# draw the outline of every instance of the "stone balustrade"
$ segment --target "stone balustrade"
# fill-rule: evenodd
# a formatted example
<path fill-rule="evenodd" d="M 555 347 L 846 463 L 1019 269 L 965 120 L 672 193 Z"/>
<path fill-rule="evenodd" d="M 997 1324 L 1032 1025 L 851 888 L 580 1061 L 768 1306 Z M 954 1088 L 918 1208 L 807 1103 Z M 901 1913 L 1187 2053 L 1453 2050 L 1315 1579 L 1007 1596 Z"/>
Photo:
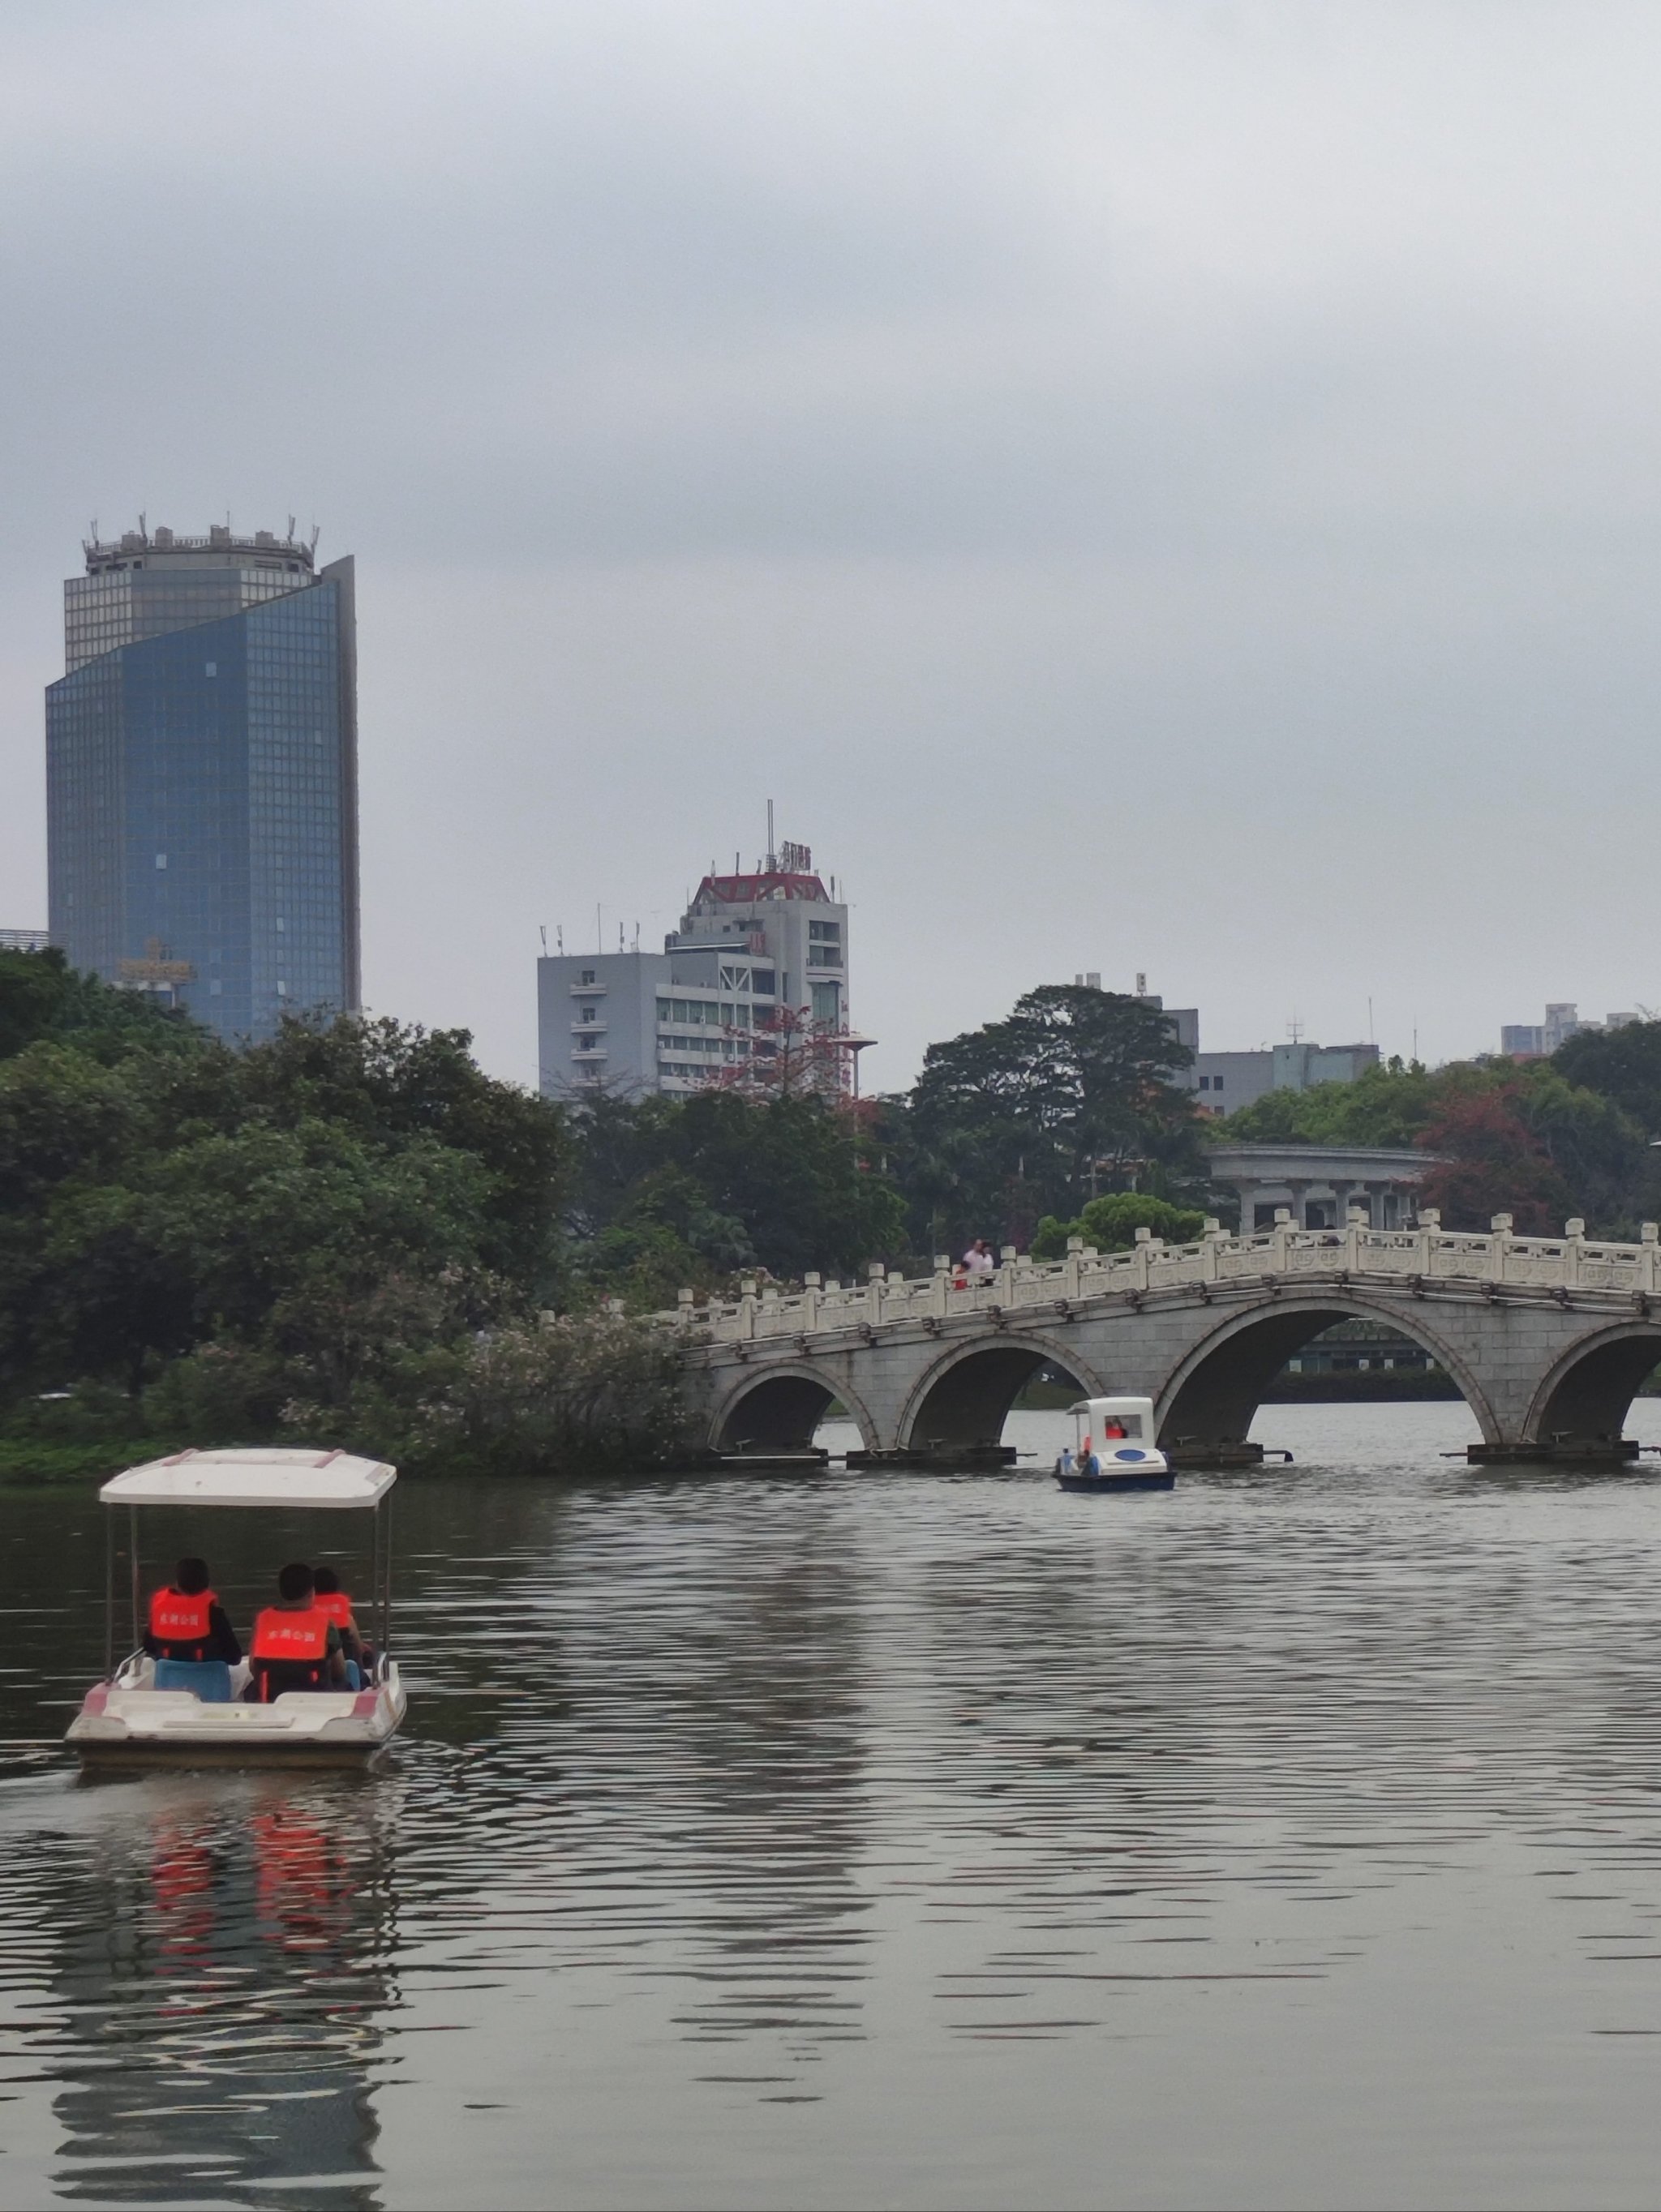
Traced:
<path fill-rule="evenodd" d="M 1238 1237 L 1212 1221 L 1196 1243 L 1170 1246 L 1142 1230 L 1130 1251 L 1104 1254 L 1073 1238 L 1064 1260 L 1043 1263 L 1006 1246 L 997 1268 L 957 1288 L 952 1267 L 941 1258 L 930 1275 L 907 1279 L 873 1265 L 864 1283 L 843 1284 L 809 1274 L 801 1291 L 761 1288 L 747 1278 L 737 1299 L 700 1303 L 683 1290 L 677 1311 L 659 1316 L 707 1346 L 870 1334 L 909 1323 L 1087 1306 L 1098 1300 L 1233 1285 L 1258 1289 L 1268 1280 L 1299 1287 L 1340 1280 L 1406 1289 L 1419 1285 L 1493 1296 L 1506 1289 L 1552 1296 L 1591 1293 L 1661 1297 L 1661 1250 L 1657 1224 L 1644 1223 L 1637 1245 L 1586 1239 L 1582 1221 L 1570 1220 L 1561 1237 L 1523 1237 L 1512 1234 L 1511 1216 L 1498 1215 L 1488 1234 L 1447 1232 L 1428 1209 L 1413 1230 L 1378 1231 L 1355 1213 L 1342 1231 L 1295 1229 L 1285 1214 L 1272 1230 Z"/>

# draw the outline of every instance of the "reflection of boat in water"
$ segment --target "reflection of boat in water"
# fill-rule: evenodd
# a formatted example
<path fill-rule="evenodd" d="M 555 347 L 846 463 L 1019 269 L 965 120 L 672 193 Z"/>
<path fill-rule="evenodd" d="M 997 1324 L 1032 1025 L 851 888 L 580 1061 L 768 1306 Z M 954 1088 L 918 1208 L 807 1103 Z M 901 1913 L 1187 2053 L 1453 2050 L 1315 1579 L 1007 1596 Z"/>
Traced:
<path fill-rule="evenodd" d="M 336 1451 L 269 1449 L 190 1451 L 128 1471 L 104 1484 L 100 1497 L 112 1510 L 107 1526 L 106 1675 L 88 1692 L 66 1737 L 87 1765 L 364 1765 L 380 1755 L 403 1720 L 407 1704 L 397 1663 L 388 1655 L 391 1559 L 389 1503 L 383 1540 L 382 1507 L 397 1477 L 393 1467 Z M 362 1687 L 287 1689 L 263 1702 L 248 1702 L 252 1672 L 247 1661 L 186 1665 L 155 1660 L 143 1651 L 137 1509 L 157 1506 L 197 1510 L 359 1510 L 373 1515 L 370 1618 L 376 1656 Z M 118 1666 L 115 1661 L 114 1510 L 125 1504 L 130 1512 L 131 1650 Z"/>
<path fill-rule="evenodd" d="M 1060 1487 L 1068 1492 L 1098 1494 L 1171 1491 L 1175 1487 L 1175 1474 L 1154 1441 L 1153 1401 L 1143 1396 L 1098 1397 L 1077 1402 L 1068 1409 L 1074 1424 L 1074 1446 L 1058 1455 L 1054 1473 Z"/>

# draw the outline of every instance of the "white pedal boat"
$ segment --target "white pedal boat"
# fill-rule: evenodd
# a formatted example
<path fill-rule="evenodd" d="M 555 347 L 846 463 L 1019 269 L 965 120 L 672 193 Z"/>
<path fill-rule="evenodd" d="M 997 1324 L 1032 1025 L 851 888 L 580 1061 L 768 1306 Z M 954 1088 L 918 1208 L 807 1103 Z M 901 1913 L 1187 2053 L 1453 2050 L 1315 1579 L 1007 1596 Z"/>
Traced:
<path fill-rule="evenodd" d="M 1154 1409 L 1151 1398 L 1118 1395 L 1083 1400 L 1068 1409 L 1074 1424 L 1074 1446 L 1058 1455 L 1054 1474 L 1060 1487 L 1066 1491 L 1084 1493 L 1170 1491 L 1175 1487 L 1175 1473 L 1154 1441 Z"/>
<path fill-rule="evenodd" d="M 362 1766 L 378 1757 L 404 1720 L 406 1701 L 397 1662 L 389 1656 L 392 1466 L 338 1452 L 286 1448 L 190 1451 L 129 1470 L 106 1483 L 99 1494 L 111 1513 L 107 1525 L 106 1674 L 88 1691 L 65 1739 L 88 1765 Z M 252 1673 L 246 1660 L 229 1669 L 230 1701 L 206 1703 L 189 1689 L 155 1688 L 155 1662 L 143 1652 L 137 1510 L 148 1505 L 198 1510 L 367 1510 L 374 1515 L 368 1631 L 378 1656 L 373 1680 L 359 1689 L 289 1691 L 265 1704 L 242 1702 Z M 115 1662 L 115 1508 L 129 1508 L 131 1625 L 131 1656 Z"/>

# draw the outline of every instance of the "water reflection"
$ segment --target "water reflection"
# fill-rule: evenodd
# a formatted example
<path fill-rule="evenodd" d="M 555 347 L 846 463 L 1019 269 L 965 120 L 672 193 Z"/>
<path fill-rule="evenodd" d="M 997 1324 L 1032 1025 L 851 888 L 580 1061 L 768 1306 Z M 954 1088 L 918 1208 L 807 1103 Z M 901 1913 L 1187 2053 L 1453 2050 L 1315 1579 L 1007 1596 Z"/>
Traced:
<path fill-rule="evenodd" d="M 0 1973 L 15 2008 L 0 2039 L 52 2137 L 16 2200 L 276 2203 L 1115 2203 L 1646 2201 L 1661 2144 L 1644 2056 L 1661 2028 L 1661 1698 L 1652 1615 L 1661 1491 L 1646 1476 L 1542 1480 L 1439 1460 L 1463 1409 L 1427 1407 L 1368 1437 L 1361 1407 L 1320 1455 L 1288 1431 L 1312 1409 L 1275 1409 L 1298 1467 L 1183 1484 L 1171 1498 L 1073 1499 L 1035 1476 L 411 1489 L 401 1504 L 399 1643 L 412 1680 L 411 1733 L 380 1778 L 170 1777 L 76 1788 L 54 1748 L 67 1694 L 97 1663 L 95 1516 L 38 1495 L 0 1533 L 27 1553 L 49 1680 L 15 1647 L 0 1677 Z M 254 1589 L 270 1564 L 252 1537 L 228 1536 L 215 1576 Z"/>
<path fill-rule="evenodd" d="M 52 1984 L 62 2086 L 54 2106 L 64 2135 L 54 2180 L 58 2196 L 70 2202 L 221 2202 L 257 2189 L 260 2202 L 366 2210 L 379 2202 L 368 2073 L 397 1997 L 385 1825 L 393 1806 L 384 1792 L 350 1786 L 179 1779 L 99 1788 L 93 1825 L 69 1838 L 58 1866 L 52 1910 L 63 1937 Z"/>

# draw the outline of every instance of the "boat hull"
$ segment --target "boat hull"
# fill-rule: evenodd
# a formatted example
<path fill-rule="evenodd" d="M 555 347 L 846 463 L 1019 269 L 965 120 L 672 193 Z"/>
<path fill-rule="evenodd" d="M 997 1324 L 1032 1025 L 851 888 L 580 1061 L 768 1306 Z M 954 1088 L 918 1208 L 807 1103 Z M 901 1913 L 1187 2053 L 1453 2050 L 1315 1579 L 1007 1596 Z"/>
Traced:
<path fill-rule="evenodd" d="M 1064 1491 L 1080 1494 L 1116 1494 L 1126 1492 L 1171 1492 L 1175 1488 L 1176 1474 L 1170 1469 L 1138 1474 L 1104 1475 L 1099 1477 L 1056 1476 L 1057 1486 Z"/>
<path fill-rule="evenodd" d="M 396 1664 L 389 1662 L 385 1680 L 368 1691 L 288 1692 L 267 1705 L 203 1703 L 188 1691 L 157 1691 L 132 1678 L 94 1686 L 64 1739 L 87 1767 L 362 1768 L 381 1757 L 403 1723 L 407 1703 Z"/>

